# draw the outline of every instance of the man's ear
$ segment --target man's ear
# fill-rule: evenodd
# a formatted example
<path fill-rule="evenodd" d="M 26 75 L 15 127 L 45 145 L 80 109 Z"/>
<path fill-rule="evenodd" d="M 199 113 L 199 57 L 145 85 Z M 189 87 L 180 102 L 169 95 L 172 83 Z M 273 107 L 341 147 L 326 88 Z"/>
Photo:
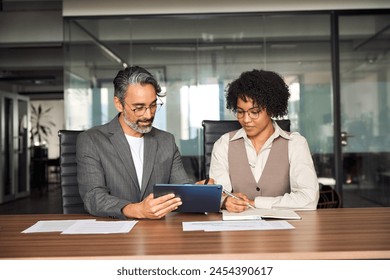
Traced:
<path fill-rule="evenodd" d="M 114 97 L 114 104 L 118 112 L 123 112 L 124 109 L 123 106 L 118 97 Z"/>

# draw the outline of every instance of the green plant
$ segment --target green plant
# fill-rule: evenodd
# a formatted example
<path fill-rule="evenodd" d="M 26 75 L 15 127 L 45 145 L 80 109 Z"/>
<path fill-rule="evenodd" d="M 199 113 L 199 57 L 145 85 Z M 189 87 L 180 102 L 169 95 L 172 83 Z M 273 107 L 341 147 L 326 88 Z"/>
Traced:
<path fill-rule="evenodd" d="M 31 141 L 33 145 L 38 146 L 43 145 L 48 142 L 48 136 L 52 134 L 51 127 L 55 127 L 55 123 L 50 120 L 49 112 L 51 111 L 52 107 L 45 109 L 43 109 L 40 103 L 37 108 L 31 103 Z"/>

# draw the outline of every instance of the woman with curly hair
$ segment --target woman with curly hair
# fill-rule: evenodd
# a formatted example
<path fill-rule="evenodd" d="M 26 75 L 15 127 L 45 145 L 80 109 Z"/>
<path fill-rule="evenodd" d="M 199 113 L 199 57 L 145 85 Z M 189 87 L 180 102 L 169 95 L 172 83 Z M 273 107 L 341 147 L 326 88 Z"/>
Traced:
<path fill-rule="evenodd" d="M 210 176 L 215 183 L 223 185 L 225 190 L 231 192 L 240 199 L 229 196 L 224 197 L 222 208 L 232 212 L 241 212 L 250 207 L 270 209 L 316 209 L 319 195 L 319 186 L 307 140 L 297 132 L 288 133 L 279 127 L 273 118 L 284 117 L 287 113 L 288 99 L 290 95 L 288 87 L 280 76 L 275 72 L 260 70 L 254 70 L 243 73 L 228 86 L 226 94 L 227 109 L 231 109 L 235 114 L 242 128 L 225 134 L 214 144 L 210 168 Z"/>

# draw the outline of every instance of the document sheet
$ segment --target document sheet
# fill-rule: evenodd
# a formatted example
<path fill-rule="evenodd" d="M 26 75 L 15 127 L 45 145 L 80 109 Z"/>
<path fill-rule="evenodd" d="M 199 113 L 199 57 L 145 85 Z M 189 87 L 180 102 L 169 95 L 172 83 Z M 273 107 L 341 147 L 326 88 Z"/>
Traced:
<path fill-rule="evenodd" d="M 225 210 L 222 211 L 222 219 L 226 221 L 229 220 L 259 220 L 265 218 L 273 219 L 294 220 L 298 220 L 302 218 L 298 215 L 298 214 L 291 210 L 284 210 L 264 209 L 260 209 L 258 208 L 254 209 L 248 208 L 248 209 L 244 211 L 239 213 L 235 213 L 229 212 Z"/>
<path fill-rule="evenodd" d="M 61 232 L 61 234 L 99 234 L 122 233 L 126 233 L 130 231 L 135 225 L 139 221 L 96 221 L 96 219 L 83 219 L 79 220 L 57 220 L 39 221 L 32 226 L 21 232 L 24 233 L 31 233 L 54 232 Z"/>
<path fill-rule="evenodd" d="M 291 229 L 295 228 L 289 223 L 285 221 L 276 221 L 254 220 L 248 221 L 217 221 L 195 222 L 183 222 L 183 231 L 208 231 L 206 232 L 215 231 L 235 231 L 258 230 L 274 230 Z"/>
<path fill-rule="evenodd" d="M 92 221 L 86 222 L 82 221 L 78 221 L 72 225 L 61 233 L 64 234 L 100 234 L 121 233 L 126 233 L 130 231 L 135 225 L 139 221 Z"/>
<path fill-rule="evenodd" d="M 79 220 L 46 220 L 44 221 L 39 221 L 32 226 L 21 232 L 24 233 L 30 233 L 49 232 L 61 232 L 63 231 L 73 224 Z M 85 221 L 96 221 L 96 219 L 89 219 L 87 220 L 82 220 Z"/>

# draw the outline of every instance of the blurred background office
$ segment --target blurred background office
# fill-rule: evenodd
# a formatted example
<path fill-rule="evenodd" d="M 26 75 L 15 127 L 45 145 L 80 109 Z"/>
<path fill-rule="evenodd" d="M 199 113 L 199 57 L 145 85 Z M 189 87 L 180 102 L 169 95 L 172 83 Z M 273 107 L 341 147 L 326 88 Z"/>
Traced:
<path fill-rule="evenodd" d="M 156 117 L 155 126 L 174 133 L 187 171 L 195 180 L 203 177 L 202 163 L 203 154 L 202 120 L 226 120 L 235 118 L 225 107 L 224 88 L 242 72 L 256 68 L 275 71 L 282 74 L 290 88 L 289 114 L 285 117 L 291 120 L 291 130 L 298 131 L 307 138 L 319 177 L 328 178 L 326 182 L 339 192 L 344 207 L 390 206 L 390 59 L 390 2 L 386 0 L 352 0 L 338 1 L 304 0 L 298 1 L 220 0 L 208 1 L 156 0 L 134 1 L 117 0 L 105 1 L 71 0 L 0 0 L 0 171 L 0 213 L 40 213 L 61 211 L 58 168 L 59 146 L 57 131 L 61 129 L 83 130 L 110 121 L 117 113 L 112 103 L 113 93 L 112 81 L 118 70 L 128 65 L 141 65 L 151 71 L 158 79 L 167 95 L 163 100 L 164 105 Z"/>

